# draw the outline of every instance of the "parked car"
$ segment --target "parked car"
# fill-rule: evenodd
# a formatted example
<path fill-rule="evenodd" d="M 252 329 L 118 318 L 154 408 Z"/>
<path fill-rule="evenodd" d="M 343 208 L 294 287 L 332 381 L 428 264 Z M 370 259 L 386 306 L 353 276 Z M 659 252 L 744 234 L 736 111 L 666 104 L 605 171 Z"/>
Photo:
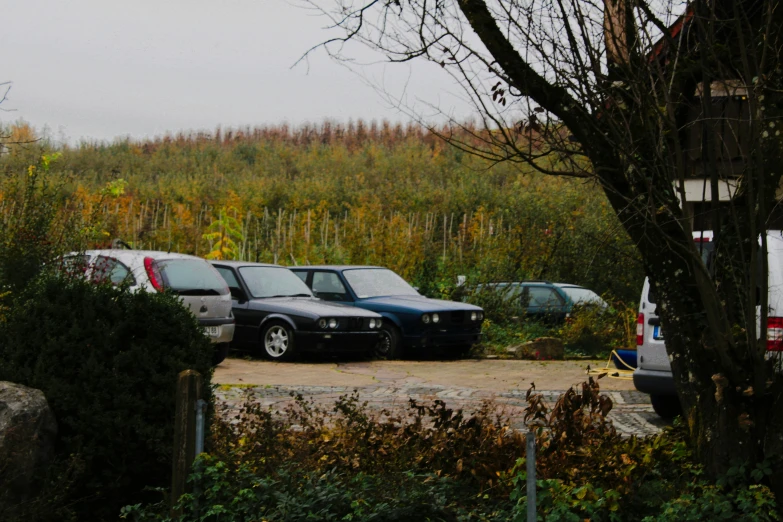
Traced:
<path fill-rule="evenodd" d="M 371 353 L 379 339 L 383 321 L 380 315 L 373 312 L 317 299 L 301 279 L 286 268 L 278 265 L 245 262 L 213 261 L 213 265 L 228 285 L 231 295 L 233 311 L 236 318 L 236 332 L 233 344 L 239 347 L 253 349 L 260 346 L 264 355 L 273 360 L 292 360 L 298 352 L 352 351 Z"/>
<path fill-rule="evenodd" d="M 188 255 L 155 251 L 109 249 L 105 250 L 89 250 L 82 253 L 75 253 L 62 257 L 63 268 L 70 271 L 80 271 L 88 278 L 97 282 L 109 282 L 113 284 L 127 284 L 132 291 L 142 290 L 150 292 L 172 291 L 179 295 L 184 305 L 193 313 L 204 328 L 205 333 L 215 345 L 213 364 L 217 365 L 225 359 L 234 335 L 235 323 L 232 313 L 229 289 L 216 270 L 204 259 Z"/>
<path fill-rule="evenodd" d="M 591 290 L 578 285 L 565 283 L 552 283 L 567 295 L 573 306 L 571 311 L 573 311 L 573 307 L 586 306 L 596 306 L 602 309 L 606 309 L 610 306 L 598 294 Z"/>
<path fill-rule="evenodd" d="M 580 306 L 594 305 L 605 309 L 609 306 L 600 296 L 591 290 L 578 285 L 563 283 L 553 283 L 546 281 L 524 281 L 520 282 L 503 282 L 480 284 L 476 286 L 476 291 L 494 291 L 500 293 L 504 299 L 510 303 L 516 300 L 520 308 L 528 317 L 538 320 L 544 320 L 552 322 L 561 322 L 573 312 L 575 307 Z"/>
<path fill-rule="evenodd" d="M 319 298 L 379 313 L 384 319 L 381 331 L 381 341 L 376 348 L 376 356 L 392 359 L 397 358 L 407 349 L 443 347 L 457 354 L 467 353 L 480 338 L 484 311 L 479 307 L 469 304 L 428 298 L 423 296 L 396 273 L 388 269 L 374 266 L 308 266 L 290 268 Z"/>

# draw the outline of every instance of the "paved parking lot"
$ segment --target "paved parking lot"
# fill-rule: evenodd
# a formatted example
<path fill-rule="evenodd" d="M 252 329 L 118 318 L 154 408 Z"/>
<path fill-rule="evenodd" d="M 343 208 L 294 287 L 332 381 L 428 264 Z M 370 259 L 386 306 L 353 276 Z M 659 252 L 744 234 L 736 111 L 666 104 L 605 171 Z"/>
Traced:
<path fill-rule="evenodd" d="M 564 390 L 585 380 L 587 367 L 604 367 L 603 361 L 520 361 L 516 360 L 384 361 L 371 361 L 343 359 L 289 363 L 281 363 L 233 358 L 225 360 L 216 370 L 213 381 L 222 385 L 217 393 L 225 408 L 236 408 L 248 396 L 264 405 L 282 409 L 292 401 L 291 392 L 295 392 L 322 404 L 332 403 L 341 395 L 357 390 L 362 401 L 366 401 L 372 409 L 407 407 L 409 397 L 422 401 L 441 399 L 451 408 L 461 408 L 467 412 L 477 409 L 484 400 L 491 400 L 511 418 L 512 425 L 521 428 L 526 392 L 532 382 L 551 405 Z M 657 433 L 666 424 L 654 414 L 647 395 L 634 391 L 632 381 L 604 378 L 600 382 L 602 391 L 611 397 L 615 406 L 609 416 L 622 434 L 648 435 Z"/>

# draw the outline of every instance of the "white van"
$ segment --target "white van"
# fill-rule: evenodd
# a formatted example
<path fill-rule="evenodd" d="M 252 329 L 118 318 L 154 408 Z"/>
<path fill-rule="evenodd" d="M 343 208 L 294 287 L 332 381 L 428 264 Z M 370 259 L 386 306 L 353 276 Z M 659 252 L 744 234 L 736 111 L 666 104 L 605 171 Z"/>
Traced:
<path fill-rule="evenodd" d="M 665 348 L 664 335 L 656 309 L 656 297 L 648 279 L 645 279 L 637 319 L 637 367 L 632 377 L 637 390 L 649 394 L 653 408 L 658 415 L 665 418 L 671 418 L 680 413 L 681 407 L 676 392 L 669 358 Z M 768 353 L 772 354 L 783 351 L 783 231 L 770 229 L 767 233 L 768 267 L 768 299 L 769 311 L 766 332 Z M 714 246 L 712 231 L 694 233 L 694 240 L 701 252 L 705 264 L 709 265 Z"/>

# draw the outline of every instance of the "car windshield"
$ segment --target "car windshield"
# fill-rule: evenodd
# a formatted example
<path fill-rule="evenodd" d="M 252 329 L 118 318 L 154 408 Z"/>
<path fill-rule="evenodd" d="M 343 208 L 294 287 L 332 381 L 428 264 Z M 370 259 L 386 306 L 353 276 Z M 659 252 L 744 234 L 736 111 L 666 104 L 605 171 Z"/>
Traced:
<path fill-rule="evenodd" d="M 391 270 L 385 269 L 352 269 L 343 271 L 345 278 L 354 291 L 358 298 L 366 298 L 384 296 L 421 295 L 402 278 Z"/>
<path fill-rule="evenodd" d="M 476 286 L 476 292 L 493 292 L 501 296 L 506 300 L 511 300 L 521 294 L 524 288 L 518 283 L 512 283 L 502 282 L 500 283 L 494 283 L 480 284 Z"/>
<path fill-rule="evenodd" d="M 163 259 L 156 262 L 164 281 L 164 286 L 182 295 L 228 295 L 229 290 L 225 282 L 216 270 L 206 261 L 199 259 Z"/>
<path fill-rule="evenodd" d="M 287 268 L 279 267 L 250 266 L 239 268 L 239 272 L 246 284 L 253 298 L 288 297 L 312 297 L 312 293 L 303 281 Z"/>
<path fill-rule="evenodd" d="M 561 288 L 569 297 L 575 305 L 590 304 L 594 304 L 603 305 L 604 302 L 601 297 L 591 290 L 585 288 L 577 287 L 561 286 Z"/>

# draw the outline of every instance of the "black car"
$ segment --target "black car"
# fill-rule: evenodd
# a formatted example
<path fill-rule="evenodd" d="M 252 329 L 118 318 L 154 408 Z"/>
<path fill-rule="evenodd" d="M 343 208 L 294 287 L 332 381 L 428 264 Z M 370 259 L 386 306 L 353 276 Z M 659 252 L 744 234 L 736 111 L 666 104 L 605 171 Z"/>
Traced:
<path fill-rule="evenodd" d="M 400 276 L 387 268 L 372 266 L 308 266 L 290 268 L 321 298 L 380 313 L 384 319 L 380 342 L 375 355 L 386 358 L 395 358 L 401 356 L 404 349 L 417 349 L 442 348 L 455 355 L 465 354 L 471 350 L 472 345 L 480 340 L 483 311 L 480 307 L 465 303 L 428 298 L 420 294 Z"/>
<path fill-rule="evenodd" d="M 379 335 L 382 325 L 382 316 L 372 312 L 316 299 L 310 290 L 299 278 L 286 268 L 276 265 L 245 262 L 213 261 L 213 265 L 226 281 L 232 296 L 232 309 L 236 322 L 236 326 L 232 346 L 248 349 L 254 349 L 260 346 L 264 355 L 273 360 L 291 360 L 298 352 L 313 351 L 346 351 L 371 352 L 379 340 Z"/>

